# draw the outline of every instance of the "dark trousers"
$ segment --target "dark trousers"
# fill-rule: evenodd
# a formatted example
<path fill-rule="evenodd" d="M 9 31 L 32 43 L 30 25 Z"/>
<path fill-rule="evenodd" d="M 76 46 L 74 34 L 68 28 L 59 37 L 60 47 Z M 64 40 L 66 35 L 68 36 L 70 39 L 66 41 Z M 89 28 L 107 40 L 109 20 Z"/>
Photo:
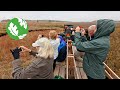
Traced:
<path fill-rule="evenodd" d="M 89 76 L 86 77 L 89 79 L 95 79 L 93 78 L 92 78 Z"/>
<path fill-rule="evenodd" d="M 53 72 L 55 70 L 56 64 L 56 58 L 53 63 Z"/>

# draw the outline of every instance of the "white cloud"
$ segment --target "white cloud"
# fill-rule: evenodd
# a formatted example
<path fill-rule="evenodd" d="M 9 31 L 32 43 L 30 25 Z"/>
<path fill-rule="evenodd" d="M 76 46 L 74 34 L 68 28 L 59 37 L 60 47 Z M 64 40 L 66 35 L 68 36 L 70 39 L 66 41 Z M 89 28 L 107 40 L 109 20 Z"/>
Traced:
<path fill-rule="evenodd" d="M 10 19 L 15 17 L 19 17 L 24 19 L 28 19 L 33 20 L 31 19 L 40 20 L 57 20 L 72 21 L 92 21 L 98 19 L 106 18 L 116 20 L 120 20 L 120 11 L 0 11 L 0 20 L 6 19 Z"/>

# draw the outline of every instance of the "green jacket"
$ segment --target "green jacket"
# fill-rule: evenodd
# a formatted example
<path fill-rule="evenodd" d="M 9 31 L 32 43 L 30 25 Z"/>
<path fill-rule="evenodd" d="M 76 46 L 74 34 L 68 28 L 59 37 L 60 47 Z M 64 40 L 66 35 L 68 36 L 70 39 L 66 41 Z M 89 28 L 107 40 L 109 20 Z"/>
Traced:
<path fill-rule="evenodd" d="M 105 19 L 101 19 L 97 21 L 97 30 L 95 34 L 94 33 L 94 38 L 90 41 L 81 42 L 82 39 L 80 38 L 82 38 L 78 32 L 75 33 L 75 45 L 77 49 L 85 52 L 85 54 L 83 60 L 83 68 L 87 76 L 89 76 L 95 79 L 105 79 L 105 73 L 104 66 L 103 62 L 104 62 L 107 56 L 110 46 L 110 38 L 109 40 L 110 35 L 115 29 L 115 24 L 113 20 Z"/>

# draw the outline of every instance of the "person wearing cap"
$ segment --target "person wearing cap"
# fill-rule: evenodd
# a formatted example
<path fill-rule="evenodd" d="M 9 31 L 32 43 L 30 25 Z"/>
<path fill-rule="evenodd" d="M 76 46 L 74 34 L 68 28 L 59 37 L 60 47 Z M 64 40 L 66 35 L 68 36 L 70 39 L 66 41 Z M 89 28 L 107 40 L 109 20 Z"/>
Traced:
<path fill-rule="evenodd" d="M 31 56 L 32 55 L 36 57 L 35 60 L 33 60 L 31 64 L 25 68 L 24 68 L 21 66 L 22 62 L 20 58 L 20 54 L 19 56 L 20 52 L 19 53 L 18 49 L 13 50 L 11 51 L 14 58 L 14 61 L 12 61 L 13 70 L 12 75 L 14 79 L 54 79 L 53 68 L 54 52 L 53 46 L 51 44 L 48 38 L 42 37 L 44 38 L 39 38 L 39 39 L 35 41 L 36 42 L 31 45 L 34 47 L 36 47 L 36 52 L 33 51 L 23 46 L 18 47 L 23 50 L 21 52 L 21 53 L 27 51 L 25 52 L 29 52 Z"/>
<path fill-rule="evenodd" d="M 82 42 L 82 38 L 86 38 L 85 35 L 85 30 L 80 31 L 79 29 L 76 29 L 75 36 L 75 45 L 77 49 L 85 52 L 85 54 L 83 58 L 83 69 L 85 72 L 89 80 L 90 79 L 104 79 L 106 78 L 105 73 L 105 69 L 104 64 L 103 62 L 105 61 L 109 51 L 110 45 L 110 34 L 114 32 L 115 28 L 115 22 L 113 20 L 107 19 L 99 19 L 101 20 L 97 20 L 97 24 L 95 25 L 93 25 L 88 28 L 88 32 L 90 37 L 90 40 L 89 40 Z M 81 31 L 81 35 L 80 37 L 80 33 Z"/>

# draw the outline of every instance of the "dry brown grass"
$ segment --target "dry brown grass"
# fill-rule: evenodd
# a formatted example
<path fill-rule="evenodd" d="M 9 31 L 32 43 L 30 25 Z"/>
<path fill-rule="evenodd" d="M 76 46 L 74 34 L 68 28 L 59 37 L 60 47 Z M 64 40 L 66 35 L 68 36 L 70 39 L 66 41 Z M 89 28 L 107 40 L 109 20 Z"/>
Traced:
<path fill-rule="evenodd" d="M 35 50 L 35 49 L 31 47 L 32 43 L 36 40 L 38 35 L 41 34 L 42 34 L 48 37 L 48 32 L 51 30 L 45 30 L 42 28 L 49 29 L 57 29 L 55 30 L 59 33 L 63 31 L 63 25 L 65 24 L 61 23 L 51 23 L 53 22 L 47 23 L 40 23 L 42 22 L 37 23 L 33 23 L 29 22 L 28 25 L 29 23 L 29 31 L 30 29 L 32 30 L 41 29 L 41 31 L 35 31 L 29 32 L 29 33 L 24 39 L 16 41 L 11 39 L 10 37 L 6 36 L 4 36 L 0 37 L 0 79 L 10 79 L 12 78 L 11 73 L 12 71 L 12 67 L 11 63 L 13 59 L 13 58 L 9 50 L 16 47 L 17 46 L 19 46 L 23 45 L 33 50 Z M 120 25 L 117 25 L 117 27 L 114 33 L 111 34 L 110 39 L 111 45 L 110 50 L 108 56 L 106 60 L 106 64 L 120 77 L 120 39 L 119 41 L 120 37 L 120 27 L 119 27 Z M 22 52 L 21 57 L 23 64 L 21 65 L 25 67 L 31 63 L 33 57 L 31 56 L 27 53 L 23 53 Z M 3 22 L 1 26 L 0 24 L 0 32 L 5 32 L 5 28 L 6 24 L 4 23 Z M 74 23 L 75 26 L 80 25 L 84 27 L 85 28 L 92 24 L 94 23 L 84 24 L 83 26 L 82 23 L 78 24 L 80 23 Z M 70 24 L 69 22 L 68 24 Z"/>
<path fill-rule="evenodd" d="M 27 47 L 33 50 L 34 50 L 36 49 L 32 47 L 32 43 L 35 42 L 35 41 L 37 38 L 39 34 L 43 34 L 44 36 L 48 37 L 49 31 L 51 30 L 43 30 L 39 31 L 35 31 L 29 32 L 27 36 L 23 39 L 21 40 L 19 40 L 15 41 L 17 40 L 12 40 L 8 35 L 0 37 L 0 79 L 10 79 L 13 77 L 11 76 L 12 70 L 12 66 L 11 62 L 13 61 L 12 53 L 11 55 L 10 49 L 12 49 L 18 46 L 18 47 L 22 45 Z M 22 66 L 25 67 L 29 65 L 32 61 L 33 60 L 33 56 L 30 56 L 29 53 L 25 52 L 27 53 L 21 53 L 21 59 L 23 63 Z M 56 30 L 58 33 L 63 32 L 63 30 Z"/>
<path fill-rule="evenodd" d="M 108 56 L 106 60 L 106 64 L 120 77 L 120 27 L 116 28 L 116 30 L 111 34 L 110 39 L 110 45 L 111 43 L 110 50 Z"/>
<path fill-rule="evenodd" d="M 31 22 L 27 22 L 29 29 L 30 30 L 39 30 L 52 29 L 59 30 L 63 29 L 64 25 L 64 23 L 58 22 L 37 22 L 29 21 Z M 0 35 L 4 34 L 5 32 L 6 34 L 6 29 L 8 21 L 6 22 L 1 22 L 0 25 Z"/>

